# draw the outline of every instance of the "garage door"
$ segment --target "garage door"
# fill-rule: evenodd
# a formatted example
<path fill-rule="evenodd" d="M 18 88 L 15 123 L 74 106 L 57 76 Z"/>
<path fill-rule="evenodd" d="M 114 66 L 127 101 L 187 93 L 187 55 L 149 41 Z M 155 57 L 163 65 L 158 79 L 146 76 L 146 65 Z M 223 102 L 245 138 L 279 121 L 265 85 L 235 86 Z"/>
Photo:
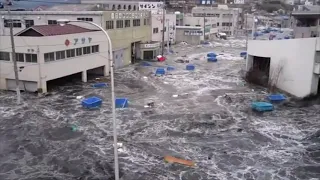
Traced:
<path fill-rule="evenodd" d="M 37 82 L 29 81 L 20 81 L 19 86 L 20 90 L 28 91 L 29 92 L 33 92 L 37 91 L 38 87 L 37 89 Z M 6 79 L 7 89 L 9 90 L 13 90 L 13 92 L 16 88 L 16 84 L 14 79 Z"/>

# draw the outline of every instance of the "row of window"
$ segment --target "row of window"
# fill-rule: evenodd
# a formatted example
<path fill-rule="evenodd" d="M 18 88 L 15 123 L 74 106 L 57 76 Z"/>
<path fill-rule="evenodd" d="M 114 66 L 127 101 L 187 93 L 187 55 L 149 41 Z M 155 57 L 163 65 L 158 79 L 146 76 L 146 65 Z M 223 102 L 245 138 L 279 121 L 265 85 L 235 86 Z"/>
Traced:
<path fill-rule="evenodd" d="M 26 28 L 33 26 L 34 26 L 34 20 L 22 20 L 24 21 L 17 19 L 12 19 L 12 24 L 14 28 L 21 28 L 23 23 L 24 25 L 25 23 Z M 4 20 L 4 27 L 10 27 L 11 22 L 9 21 L 11 20 L 5 19 Z M 77 20 L 82 21 L 91 21 L 92 23 L 93 19 L 93 18 L 77 18 Z M 57 24 L 57 20 L 49 20 L 47 21 L 48 25 Z"/>
<path fill-rule="evenodd" d="M 219 19 L 220 15 L 221 14 L 217 14 L 205 13 L 194 13 L 193 16 L 196 17 L 205 17 L 203 16 L 210 17 L 218 17 Z M 230 17 L 230 18 L 234 15 L 232 14 L 222 14 L 222 17 Z"/>
<path fill-rule="evenodd" d="M 118 28 L 116 29 L 123 28 L 131 27 L 131 20 L 115 20 L 117 21 L 109 20 L 111 21 L 106 21 L 106 29 L 113 29 Z M 140 19 L 133 19 L 132 22 L 132 27 L 134 27 L 141 26 Z M 150 20 L 148 19 L 143 19 L 144 21 L 143 20 L 143 25 L 150 25 Z M 114 26 L 115 23 L 115 28 Z"/>
<path fill-rule="evenodd" d="M 65 51 L 59 51 L 47 53 L 44 54 L 44 61 L 47 62 L 58 60 L 60 60 L 68 58 L 72 58 L 78 56 L 86 55 L 88 54 L 95 53 L 99 52 L 99 45 L 93 45 L 95 46 L 90 46 L 73 49 L 63 50 Z"/>
<path fill-rule="evenodd" d="M 38 63 L 37 62 L 37 54 L 21 53 L 16 53 L 16 61 L 19 62 Z M 6 61 L 10 61 L 11 57 L 10 59 L 10 53 L 8 52 L 0 52 L 0 60 Z"/>

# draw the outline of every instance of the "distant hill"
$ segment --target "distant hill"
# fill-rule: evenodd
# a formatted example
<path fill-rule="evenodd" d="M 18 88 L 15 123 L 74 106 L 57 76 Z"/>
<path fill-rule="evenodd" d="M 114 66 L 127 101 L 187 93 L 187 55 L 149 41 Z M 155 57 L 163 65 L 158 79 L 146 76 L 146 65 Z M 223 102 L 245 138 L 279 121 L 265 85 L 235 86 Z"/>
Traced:
<path fill-rule="evenodd" d="M 16 9 L 20 9 L 31 10 L 37 7 L 42 6 L 47 6 L 49 7 L 60 4 L 76 4 L 80 3 L 80 0 L 11 0 L 12 5 L 9 7 L 13 10 Z M 0 3 L 1 1 L 4 5 L 6 2 L 6 0 L 0 0 Z"/>

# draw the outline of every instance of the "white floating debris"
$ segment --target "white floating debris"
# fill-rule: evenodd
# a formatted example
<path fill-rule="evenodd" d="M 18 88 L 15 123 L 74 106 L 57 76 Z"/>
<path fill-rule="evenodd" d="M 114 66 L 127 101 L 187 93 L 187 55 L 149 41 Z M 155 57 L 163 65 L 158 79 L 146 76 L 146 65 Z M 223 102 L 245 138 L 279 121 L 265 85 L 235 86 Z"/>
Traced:
<path fill-rule="evenodd" d="M 76 99 L 82 99 L 84 97 L 82 96 L 77 96 Z"/>
<path fill-rule="evenodd" d="M 164 82 L 164 84 L 170 84 L 168 82 Z"/>
<path fill-rule="evenodd" d="M 120 148 L 122 148 L 123 144 L 124 143 L 117 143 L 117 147 Z"/>
<path fill-rule="evenodd" d="M 178 95 L 172 95 L 172 97 L 178 97 Z"/>
<path fill-rule="evenodd" d="M 149 78 L 145 76 L 142 78 L 147 79 Z"/>
<path fill-rule="evenodd" d="M 145 105 L 144 108 L 149 108 L 149 106 L 147 105 Z"/>
<path fill-rule="evenodd" d="M 100 78 L 95 78 L 96 80 L 100 80 Z"/>
<path fill-rule="evenodd" d="M 252 93 L 253 92 L 256 90 L 252 89 Z"/>
<path fill-rule="evenodd" d="M 124 150 L 123 148 L 119 148 L 118 151 L 119 152 L 121 153 L 125 151 Z"/>

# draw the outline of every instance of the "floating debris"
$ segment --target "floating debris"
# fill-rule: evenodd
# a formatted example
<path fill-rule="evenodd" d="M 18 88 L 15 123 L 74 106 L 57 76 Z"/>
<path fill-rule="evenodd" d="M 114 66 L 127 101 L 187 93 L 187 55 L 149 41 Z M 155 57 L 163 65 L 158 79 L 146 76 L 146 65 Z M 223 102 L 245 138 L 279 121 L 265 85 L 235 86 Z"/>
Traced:
<path fill-rule="evenodd" d="M 172 156 L 165 156 L 164 158 L 165 162 L 170 163 L 176 163 L 184 165 L 193 167 L 194 165 L 195 167 L 195 163 L 193 161 L 187 160 L 176 158 Z"/>

